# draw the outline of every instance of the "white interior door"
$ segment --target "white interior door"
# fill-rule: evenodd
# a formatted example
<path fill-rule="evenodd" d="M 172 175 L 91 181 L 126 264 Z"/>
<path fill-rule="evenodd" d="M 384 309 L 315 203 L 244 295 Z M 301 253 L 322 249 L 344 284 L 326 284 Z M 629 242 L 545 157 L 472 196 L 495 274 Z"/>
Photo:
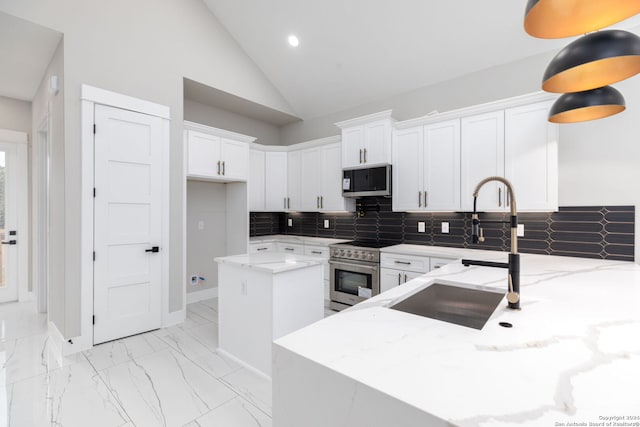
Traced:
<path fill-rule="evenodd" d="M 162 240 L 162 118 L 105 106 L 95 105 L 95 160 L 94 239 L 95 256 L 94 271 L 94 344 L 112 340 L 161 327 L 161 285 L 162 257 L 159 252 L 163 250 Z"/>
<path fill-rule="evenodd" d="M 17 158 L 17 149 L 16 144 L 0 142 L 0 239 L 2 243 L 0 247 L 0 302 L 16 301 L 18 297 L 18 275 L 19 247 L 27 241 L 20 242 L 22 230 L 18 230 L 18 219 Z"/>

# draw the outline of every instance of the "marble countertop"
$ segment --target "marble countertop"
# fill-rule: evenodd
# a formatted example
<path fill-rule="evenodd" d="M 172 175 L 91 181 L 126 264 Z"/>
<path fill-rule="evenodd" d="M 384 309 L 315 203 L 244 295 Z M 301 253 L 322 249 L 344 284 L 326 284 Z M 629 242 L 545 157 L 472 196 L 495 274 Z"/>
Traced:
<path fill-rule="evenodd" d="M 275 274 L 300 269 L 323 264 L 324 260 L 316 257 L 275 252 L 268 252 L 264 253 L 246 254 L 214 258 L 214 262 L 235 265 L 245 268 Z"/>
<path fill-rule="evenodd" d="M 292 235 L 279 234 L 277 235 L 260 236 L 250 237 L 250 243 L 260 243 L 273 242 L 277 241 L 280 242 L 304 244 L 308 245 L 327 246 L 331 244 L 340 243 L 350 241 L 349 239 L 339 239 L 329 238 L 315 237 Z"/>
<path fill-rule="evenodd" d="M 505 297 L 481 331 L 394 310 L 388 307 L 439 280 L 461 282 L 470 287 L 507 290 L 506 270 L 452 263 L 280 339 L 275 344 L 374 389 L 455 425 L 466 426 L 558 425 L 554 422 L 599 421 L 599 416 L 640 414 L 640 267 L 634 263 L 564 257 L 521 254 L 521 311 L 506 309 Z M 474 250 L 472 258 L 505 260 L 506 253 Z M 498 322 L 510 322 L 513 328 L 502 328 Z"/>
<path fill-rule="evenodd" d="M 424 245 L 404 244 L 397 245 L 381 248 L 381 253 L 423 256 L 448 258 L 455 259 L 468 258 L 488 260 L 507 260 L 507 252 L 472 249 L 456 248 Z"/>

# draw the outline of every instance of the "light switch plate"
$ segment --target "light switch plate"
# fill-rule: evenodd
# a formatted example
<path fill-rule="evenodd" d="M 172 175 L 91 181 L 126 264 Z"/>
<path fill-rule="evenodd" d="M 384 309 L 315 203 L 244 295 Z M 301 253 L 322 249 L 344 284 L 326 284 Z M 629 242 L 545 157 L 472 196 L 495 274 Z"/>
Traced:
<path fill-rule="evenodd" d="M 419 222 L 418 223 L 418 232 L 420 233 L 424 233 L 426 230 L 426 226 L 425 222 L 421 221 Z"/>
<path fill-rule="evenodd" d="M 441 232 L 444 234 L 448 234 L 449 232 L 449 222 L 442 222 L 441 225 Z"/>
<path fill-rule="evenodd" d="M 517 236 L 520 237 L 524 237 L 525 233 L 524 228 L 524 224 L 518 224 L 517 227 Z"/>
<path fill-rule="evenodd" d="M 326 219 L 323 221 L 323 225 L 325 229 L 328 229 L 330 226 L 329 221 L 330 220 Z"/>
<path fill-rule="evenodd" d="M 287 224 L 290 228 L 291 226 L 292 228 L 293 222 L 291 218 L 288 218 L 287 220 Z"/>

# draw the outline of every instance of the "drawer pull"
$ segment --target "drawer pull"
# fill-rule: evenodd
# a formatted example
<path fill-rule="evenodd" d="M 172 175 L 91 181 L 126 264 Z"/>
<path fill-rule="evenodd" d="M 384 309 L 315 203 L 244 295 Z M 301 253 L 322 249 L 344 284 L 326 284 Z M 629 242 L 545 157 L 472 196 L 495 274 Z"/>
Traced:
<path fill-rule="evenodd" d="M 294 248 L 284 248 L 285 251 L 294 251 Z"/>
<path fill-rule="evenodd" d="M 393 261 L 397 264 L 410 265 L 411 265 L 411 262 L 401 261 L 395 260 L 397 261 Z"/>
<path fill-rule="evenodd" d="M 257 248 L 257 251 L 261 251 L 268 250 L 268 249 L 267 247 L 263 247 L 261 248 Z"/>
<path fill-rule="evenodd" d="M 311 251 L 311 253 L 315 254 L 322 255 L 322 252 L 320 251 Z"/>

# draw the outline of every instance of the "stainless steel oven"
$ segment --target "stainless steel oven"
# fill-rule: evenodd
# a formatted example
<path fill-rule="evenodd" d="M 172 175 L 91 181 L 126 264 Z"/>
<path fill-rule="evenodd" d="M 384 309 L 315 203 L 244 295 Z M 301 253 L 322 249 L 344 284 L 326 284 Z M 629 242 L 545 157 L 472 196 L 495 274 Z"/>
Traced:
<path fill-rule="evenodd" d="M 379 276 L 379 263 L 365 262 L 350 260 L 329 260 L 331 279 L 330 277 L 331 288 L 330 292 L 331 300 L 331 308 L 338 309 L 347 308 L 344 306 L 351 306 L 380 293 Z"/>

